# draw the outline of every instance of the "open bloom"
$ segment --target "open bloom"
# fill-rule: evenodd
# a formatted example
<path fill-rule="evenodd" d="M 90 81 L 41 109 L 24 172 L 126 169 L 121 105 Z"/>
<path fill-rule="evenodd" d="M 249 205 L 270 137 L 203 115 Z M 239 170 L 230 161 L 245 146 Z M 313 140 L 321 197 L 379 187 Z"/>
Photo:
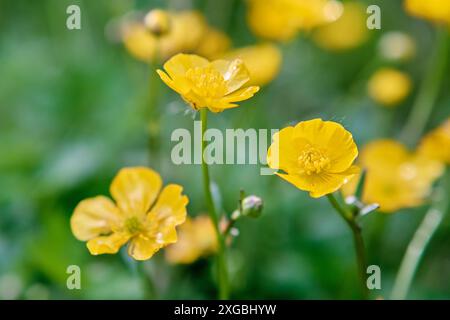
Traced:
<path fill-rule="evenodd" d="M 405 4 L 406 11 L 412 15 L 422 18 L 442 23 L 450 24 L 450 1 L 446 0 L 405 0 L 404 4 Z"/>
<path fill-rule="evenodd" d="M 248 8 L 247 21 L 252 31 L 258 36 L 272 40 L 286 41 L 291 39 L 301 30 L 307 30 L 327 23 L 336 20 L 341 13 L 342 13 L 340 3 L 333 0 L 248 0 Z"/>
<path fill-rule="evenodd" d="M 286 127 L 273 136 L 273 142 L 268 151 L 267 159 L 269 167 L 282 170 L 286 173 L 277 173 L 279 176 L 302 190 L 308 191 L 312 197 L 317 198 L 336 191 L 352 177 L 359 172 L 359 168 L 353 165 L 354 161 L 358 154 L 357 147 L 350 132 L 344 129 L 343 125 L 330 121 L 323 121 L 319 118 L 298 123 L 295 127 Z"/>
<path fill-rule="evenodd" d="M 430 194 L 432 183 L 443 173 L 443 167 L 439 162 L 433 161 L 416 153 L 409 152 L 402 144 L 392 140 L 377 140 L 370 143 L 364 147 L 361 153 L 360 162 L 361 166 L 367 170 L 366 178 L 362 198 L 363 202 L 368 203 L 378 203 L 382 212 L 393 212 L 403 208 L 413 207 L 422 204 L 426 198 Z M 352 194 L 355 190 L 358 179 L 354 178 L 344 189 L 345 194 Z"/>
<path fill-rule="evenodd" d="M 192 263 L 201 257 L 211 254 L 216 252 L 218 246 L 216 233 L 212 220 L 206 215 L 201 215 L 192 219 L 188 217 L 183 225 L 181 225 L 178 231 L 179 237 L 177 243 L 171 245 L 166 248 L 165 252 L 166 259 L 170 262 L 176 264 L 187 264 Z"/>
<path fill-rule="evenodd" d="M 217 60 L 210 62 L 206 59 L 196 55 L 182 54 L 178 54 L 165 62 L 164 67 L 166 73 L 161 70 L 157 71 L 162 80 L 171 88 L 182 96 L 184 100 L 190 104 L 193 109 L 198 110 L 202 108 L 207 108 L 213 112 L 218 112 L 239 106 L 233 102 L 246 100 L 253 96 L 259 90 L 259 86 L 254 86 L 242 87 L 249 81 L 250 77 L 249 73 L 242 60 L 238 59 L 231 61 L 221 60 Z"/>
<path fill-rule="evenodd" d="M 178 12 L 167 12 L 168 30 L 160 35 L 150 32 L 147 22 L 147 26 L 141 21 L 127 21 L 122 27 L 122 36 L 124 45 L 131 55 L 140 60 L 147 62 L 155 60 L 165 61 L 175 54 L 182 52 L 194 52 L 205 35 L 208 29 L 208 25 L 202 14 L 196 11 L 182 11 Z"/>
<path fill-rule="evenodd" d="M 421 141 L 419 145 L 418 152 L 432 159 L 448 164 L 450 164 L 450 118 L 448 118 L 442 125 L 428 133 Z"/>
<path fill-rule="evenodd" d="M 177 241 L 176 226 L 181 224 L 185 221 L 188 198 L 182 194 L 182 187 L 174 184 L 167 185 L 161 192 L 162 180 L 158 173 L 150 169 L 142 167 L 132 167 L 121 169 L 112 182 L 110 188 L 110 192 L 115 202 L 104 196 L 99 196 L 83 200 L 77 205 L 71 218 L 71 229 L 76 238 L 82 241 L 87 241 L 87 247 L 92 255 L 117 253 L 120 247 L 129 241 L 128 254 L 136 260 L 146 260 L 152 257 L 155 252 L 167 245 Z"/>

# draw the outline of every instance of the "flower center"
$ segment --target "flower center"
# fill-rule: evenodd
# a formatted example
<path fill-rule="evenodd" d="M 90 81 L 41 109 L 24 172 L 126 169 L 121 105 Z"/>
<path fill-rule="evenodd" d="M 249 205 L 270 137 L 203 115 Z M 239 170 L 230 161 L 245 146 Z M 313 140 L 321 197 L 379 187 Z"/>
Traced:
<path fill-rule="evenodd" d="M 208 66 L 206 67 L 197 67 L 187 70 L 186 76 L 192 83 L 194 87 L 194 91 L 199 95 L 205 97 L 209 97 L 218 98 L 222 97 L 226 94 L 227 88 L 226 83 L 221 73 L 212 67 Z"/>
<path fill-rule="evenodd" d="M 307 145 L 298 158 L 298 164 L 300 168 L 300 173 L 310 175 L 314 173 L 319 173 L 325 169 L 328 169 L 330 166 L 330 161 L 328 157 L 322 153 L 322 151 L 310 145 Z"/>
<path fill-rule="evenodd" d="M 142 225 L 138 218 L 136 217 L 129 217 L 125 222 L 125 229 L 131 234 L 135 234 L 141 231 L 142 229 Z"/>

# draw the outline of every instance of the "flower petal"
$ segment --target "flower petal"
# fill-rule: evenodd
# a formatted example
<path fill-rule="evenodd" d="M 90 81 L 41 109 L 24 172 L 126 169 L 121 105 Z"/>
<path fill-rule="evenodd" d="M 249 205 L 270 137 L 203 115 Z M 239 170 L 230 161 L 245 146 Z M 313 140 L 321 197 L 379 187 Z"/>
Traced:
<path fill-rule="evenodd" d="M 173 79 L 178 76 L 178 77 L 182 76 L 183 78 L 188 70 L 197 67 L 205 67 L 209 64 L 208 60 L 197 55 L 189 54 L 183 54 L 181 53 L 176 55 L 171 58 L 164 64 L 164 68 L 167 72 L 169 76 Z"/>
<path fill-rule="evenodd" d="M 142 167 L 132 167 L 121 169 L 114 179 L 111 185 L 110 190 L 111 195 L 116 201 L 117 205 L 125 215 L 130 216 L 142 215 L 146 214 L 150 207 L 154 202 L 162 186 L 162 181 L 160 175 L 156 172 L 148 168 Z"/>
<path fill-rule="evenodd" d="M 294 127 L 287 127 L 274 134 L 272 138 L 273 142 L 270 147 L 268 151 L 267 161 L 270 168 L 275 169 L 280 169 L 289 172 L 291 168 L 297 167 L 298 158 L 301 150 L 301 145 L 308 142 L 304 139 L 297 139 L 297 141 L 294 141 Z"/>
<path fill-rule="evenodd" d="M 115 232 L 107 236 L 100 236 L 92 239 L 87 242 L 87 247 L 92 255 L 107 254 L 114 254 L 118 252 L 121 246 L 122 246 L 128 241 L 130 237 L 127 233 L 123 232 Z"/>
<path fill-rule="evenodd" d="M 324 172 L 319 174 L 305 175 L 299 175 L 277 174 L 282 178 L 289 182 L 298 188 L 302 190 L 310 192 L 310 196 L 314 198 L 318 198 L 323 196 L 327 194 L 333 193 L 350 180 L 354 175 L 358 174 L 359 170 L 358 166 L 353 166 L 349 168 L 349 169 L 342 173 L 328 173 Z"/>
<path fill-rule="evenodd" d="M 242 88 L 226 96 L 222 99 L 222 101 L 227 102 L 237 102 L 246 100 L 252 97 L 255 93 L 259 91 L 260 88 L 257 86 L 249 86 L 251 87 Z"/>
<path fill-rule="evenodd" d="M 226 94 L 232 93 L 242 87 L 245 83 L 249 81 L 250 75 L 245 65 L 241 59 L 236 59 L 231 61 L 223 60 L 215 60 L 210 64 L 221 73 L 227 85 L 227 90 Z"/>
<path fill-rule="evenodd" d="M 190 90 L 190 86 L 186 79 L 184 77 L 178 76 L 174 76 L 174 79 L 172 79 L 163 71 L 158 69 L 156 72 L 157 72 L 163 82 L 173 90 L 182 95 L 186 94 Z"/>
<path fill-rule="evenodd" d="M 147 260 L 151 258 L 163 245 L 155 241 L 155 239 L 149 238 L 141 234 L 131 239 L 130 243 L 128 247 L 128 254 L 136 260 Z"/>
<path fill-rule="evenodd" d="M 183 223 L 186 218 L 186 207 L 189 201 L 187 196 L 182 195 L 182 187 L 178 185 L 172 184 L 165 187 L 162 191 L 155 205 L 149 213 L 147 217 L 147 224 L 149 227 L 148 235 L 155 237 L 157 242 L 165 245 L 176 242 L 177 239 L 175 227 Z"/>
<path fill-rule="evenodd" d="M 109 198 L 102 196 L 97 196 L 97 197 L 86 199 L 80 202 L 75 209 L 70 221 L 72 232 L 76 238 L 82 241 L 86 241 L 103 234 L 107 234 L 111 232 L 114 226 L 118 225 L 122 219 L 120 212 L 113 202 Z"/>
<path fill-rule="evenodd" d="M 322 121 L 322 119 L 313 119 L 313 120 L 301 122 L 295 126 L 295 138 L 302 138 L 307 140 L 316 147 L 323 149 L 330 159 L 331 169 L 328 171 L 337 173 L 348 169 L 356 158 L 358 154 L 358 150 L 356 145 L 350 132 L 346 130 L 343 126 L 338 123 L 331 121 Z"/>

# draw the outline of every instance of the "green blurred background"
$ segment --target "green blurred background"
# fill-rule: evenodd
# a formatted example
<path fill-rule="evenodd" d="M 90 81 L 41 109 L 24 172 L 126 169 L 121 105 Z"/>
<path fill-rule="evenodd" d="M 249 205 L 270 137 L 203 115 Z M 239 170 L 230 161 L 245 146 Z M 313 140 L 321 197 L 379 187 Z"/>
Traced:
<path fill-rule="evenodd" d="M 17 1 L 1 0 L 0 9 L 0 299 L 139 299 L 143 297 L 143 285 L 134 263 L 124 254 L 90 257 L 84 243 L 77 241 L 70 231 L 69 220 L 75 206 L 82 199 L 99 194 L 108 194 L 109 183 L 118 170 L 125 166 L 148 165 L 146 116 L 149 67 L 129 56 L 121 44 L 109 41 L 104 30 L 110 21 L 134 10 L 147 10 L 157 7 L 176 9 L 195 8 L 202 11 L 210 24 L 228 32 L 236 47 L 257 42 L 245 21 L 246 6 L 243 0 L 156 1 L 146 0 L 67 0 Z M 220 190 L 223 209 L 230 213 L 235 208 L 240 188 L 264 198 L 265 210 L 261 219 L 239 221 L 240 233 L 229 252 L 233 298 L 339 299 L 359 297 L 351 235 L 344 224 L 324 199 L 316 200 L 276 177 L 260 176 L 258 165 L 224 165 L 212 167 L 212 176 Z M 330 53 L 319 48 L 305 35 L 283 46 L 283 65 L 279 76 L 253 99 L 242 103 L 242 107 L 210 116 L 210 126 L 220 128 L 279 128 L 298 121 L 318 117 L 343 123 L 353 134 L 358 146 L 376 138 L 396 136 L 404 122 L 415 93 L 396 109 L 386 109 L 375 104 L 359 85 L 359 76 L 374 57 L 379 37 L 385 32 L 392 30 L 407 32 L 417 42 L 416 58 L 401 68 L 411 74 L 416 88 L 420 81 L 430 55 L 434 34 L 431 24 L 407 16 L 398 0 L 368 1 L 382 7 L 382 30 L 370 31 L 370 40 L 359 48 L 341 53 Z M 390 215 L 374 214 L 364 219 L 364 236 L 367 242 L 369 263 L 380 265 L 382 273 L 382 289 L 372 292 L 373 297 L 387 297 L 404 251 L 426 208 L 422 207 Z M 162 85 L 163 104 L 161 110 L 161 160 L 150 164 L 168 182 L 180 183 L 191 200 L 187 211 L 194 216 L 205 210 L 200 179 L 200 165 L 175 166 L 170 162 L 171 132 L 180 127 L 192 129 L 192 115 L 183 113 L 187 108 L 179 97 Z M 188 266 L 169 265 L 161 252 L 145 264 L 155 279 L 157 298 L 198 299 L 215 298 L 214 271 L 211 259 L 204 259 Z M 411 290 L 410 297 L 424 299 L 450 298 L 450 218 L 448 214 L 446 219 L 429 246 Z M 428 126 L 437 126 L 450 111 L 449 73 L 447 69 L 443 91 Z M 79 4 L 82 14 L 82 30 L 66 29 L 66 7 L 71 4 Z M 66 267 L 79 264 L 82 274 L 82 290 L 66 289 Z"/>

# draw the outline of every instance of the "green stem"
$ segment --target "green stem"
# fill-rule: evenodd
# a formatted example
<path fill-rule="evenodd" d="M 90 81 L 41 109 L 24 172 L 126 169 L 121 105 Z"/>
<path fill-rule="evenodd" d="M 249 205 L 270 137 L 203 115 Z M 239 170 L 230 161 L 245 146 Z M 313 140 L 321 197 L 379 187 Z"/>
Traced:
<path fill-rule="evenodd" d="M 334 196 L 333 194 L 328 194 L 327 197 L 333 207 L 339 214 L 344 220 L 350 228 L 352 232 L 355 249 L 356 257 L 359 276 L 361 283 L 361 289 L 364 299 L 368 299 L 368 289 L 366 283 L 366 277 L 367 263 L 366 259 L 364 243 L 360 227 L 357 223 L 353 214 L 345 208 L 341 206 Z"/>
<path fill-rule="evenodd" d="M 449 207 L 449 198 L 446 194 L 446 191 L 450 185 L 450 175 L 448 171 L 447 174 L 442 178 L 440 188 L 437 189 L 438 195 L 419 226 L 410 242 L 403 258 L 392 289 L 391 299 L 402 300 L 406 298 L 419 264 L 429 242 L 438 228 Z"/>
<path fill-rule="evenodd" d="M 431 58 L 429 68 L 421 85 L 416 99 L 402 132 L 400 137 L 407 145 L 412 146 L 415 144 L 423 132 L 438 97 L 442 81 L 445 74 L 449 48 L 448 35 L 446 30 L 439 30 L 437 35 L 436 46 L 433 56 Z"/>
<path fill-rule="evenodd" d="M 142 280 L 141 282 L 143 286 L 144 298 L 146 300 L 158 299 L 157 298 L 157 291 L 154 283 L 151 276 L 147 270 L 145 266 L 145 262 L 138 262 L 138 267 L 137 265 L 138 272 Z"/>
<path fill-rule="evenodd" d="M 149 159 L 152 163 L 151 164 L 153 167 L 159 159 L 160 143 L 160 121 L 161 117 L 158 108 L 160 101 L 160 97 L 161 81 L 155 70 L 159 67 L 159 59 L 158 40 L 157 40 L 155 56 L 149 61 L 149 72 L 150 70 L 149 80 L 147 108 L 147 117 L 148 145 Z"/>
<path fill-rule="evenodd" d="M 229 295 L 228 279 L 228 275 L 225 251 L 225 241 L 223 236 L 220 231 L 219 218 L 216 210 L 211 191 L 209 170 L 208 165 L 205 161 L 204 157 L 204 153 L 206 146 L 206 142 L 203 137 L 207 128 L 207 120 L 208 110 L 204 108 L 200 110 L 201 118 L 201 134 L 202 167 L 204 191 L 209 214 L 215 228 L 218 243 L 217 264 L 217 272 L 219 291 L 219 299 L 228 299 Z"/>

